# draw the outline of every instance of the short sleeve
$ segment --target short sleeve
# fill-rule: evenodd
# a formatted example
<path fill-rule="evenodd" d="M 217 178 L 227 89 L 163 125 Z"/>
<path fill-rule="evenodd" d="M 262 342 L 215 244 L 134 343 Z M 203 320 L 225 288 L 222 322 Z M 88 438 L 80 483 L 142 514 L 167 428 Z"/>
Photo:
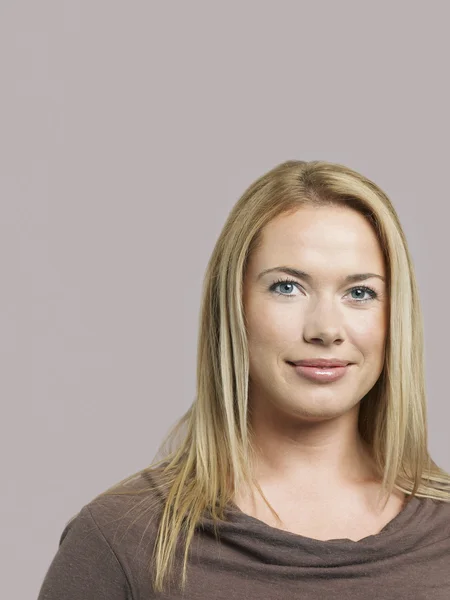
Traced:
<path fill-rule="evenodd" d="M 84 506 L 81 510 L 66 526 L 61 535 L 58 549 L 45 576 L 39 593 L 38 600 L 132 600 L 131 588 L 121 564 L 96 523 L 88 506 Z"/>

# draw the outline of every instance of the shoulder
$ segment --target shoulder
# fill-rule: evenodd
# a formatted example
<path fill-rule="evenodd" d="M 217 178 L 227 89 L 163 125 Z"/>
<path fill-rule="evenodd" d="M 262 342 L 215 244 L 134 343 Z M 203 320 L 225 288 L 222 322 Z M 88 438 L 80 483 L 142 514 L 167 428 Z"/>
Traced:
<path fill-rule="evenodd" d="M 103 493 L 93 499 L 83 507 L 81 512 L 88 513 L 102 534 L 113 548 L 120 544 L 134 545 L 138 540 L 142 538 L 143 528 L 146 528 L 147 540 L 151 533 L 155 533 L 163 505 L 162 496 L 157 487 L 157 472 L 142 471 L 131 478 L 125 483 Z"/>
<path fill-rule="evenodd" d="M 81 598 L 85 600 L 96 599 L 120 600 L 138 597 L 141 584 L 149 590 L 149 583 L 144 580 L 148 573 L 148 565 L 152 555 L 162 501 L 152 479 L 140 473 L 123 485 L 103 493 L 93 499 L 81 508 L 65 525 L 60 536 L 58 549 L 48 570 L 42 585 L 39 600 L 51 600 L 63 597 L 69 600 Z"/>
<path fill-rule="evenodd" d="M 415 527 L 421 527 L 429 535 L 434 535 L 440 538 L 443 536 L 450 540 L 450 498 L 440 500 L 435 498 L 423 497 L 418 498 L 419 503 L 419 507 L 415 514 Z"/>

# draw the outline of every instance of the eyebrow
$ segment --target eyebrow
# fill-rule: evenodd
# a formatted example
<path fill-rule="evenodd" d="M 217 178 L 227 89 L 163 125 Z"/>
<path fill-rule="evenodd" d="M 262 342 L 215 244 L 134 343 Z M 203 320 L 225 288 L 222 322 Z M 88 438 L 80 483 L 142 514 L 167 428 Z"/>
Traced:
<path fill-rule="evenodd" d="M 285 266 L 278 266 L 263 271 L 258 275 L 257 280 L 266 274 L 275 271 L 279 271 L 306 281 L 310 283 L 312 282 L 312 276 L 305 272 L 291 267 Z M 365 280 L 373 277 L 378 278 L 385 282 L 385 278 L 379 274 L 371 273 L 360 273 L 346 276 L 344 280 L 346 284 Z"/>

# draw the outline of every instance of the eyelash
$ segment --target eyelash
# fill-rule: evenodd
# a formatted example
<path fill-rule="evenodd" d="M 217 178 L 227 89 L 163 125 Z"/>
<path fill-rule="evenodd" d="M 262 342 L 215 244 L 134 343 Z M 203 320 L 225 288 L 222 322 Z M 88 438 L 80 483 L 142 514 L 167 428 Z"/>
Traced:
<path fill-rule="evenodd" d="M 352 292 L 353 290 L 358 289 L 363 290 L 369 293 L 372 297 L 361 300 L 352 299 L 355 303 L 364 303 L 368 301 L 376 299 L 378 296 L 377 292 L 372 288 L 368 286 L 365 285 L 361 286 L 356 286 L 347 291 Z M 297 281 L 293 279 L 286 278 L 284 279 L 280 279 L 273 283 L 269 290 L 274 292 L 278 295 L 285 297 L 295 297 L 290 294 L 283 294 L 279 292 L 275 292 L 276 287 L 281 284 L 289 283 L 293 284 L 297 286 L 299 285 Z"/>

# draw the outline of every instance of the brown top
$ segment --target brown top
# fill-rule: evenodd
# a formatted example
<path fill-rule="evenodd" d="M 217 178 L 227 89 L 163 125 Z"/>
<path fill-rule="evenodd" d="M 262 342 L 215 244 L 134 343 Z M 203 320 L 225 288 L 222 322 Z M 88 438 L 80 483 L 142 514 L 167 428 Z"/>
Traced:
<path fill-rule="evenodd" d="M 450 600 L 450 503 L 415 497 L 378 533 L 356 541 L 348 539 L 317 540 L 272 527 L 246 514 L 233 504 L 227 514 L 227 521 L 219 524 L 220 542 L 216 541 L 211 520 L 204 518 L 197 529 L 192 545 L 185 600 L 287 600 L 291 599 L 312 600 L 340 599 L 345 600 Z M 38 600 L 140 600 L 158 598 L 169 600 L 182 598 L 174 586 L 164 595 L 153 593 L 146 568 L 151 556 L 158 518 L 149 523 L 150 514 L 141 513 L 146 497 L 156 493 L 150 491 L 142 496 L 107 496 L 90 501 L 63 530 L 58 549 L 44 578 Z M 141 475 L 131 484 L 138 488 L 149 484 Z"/>

